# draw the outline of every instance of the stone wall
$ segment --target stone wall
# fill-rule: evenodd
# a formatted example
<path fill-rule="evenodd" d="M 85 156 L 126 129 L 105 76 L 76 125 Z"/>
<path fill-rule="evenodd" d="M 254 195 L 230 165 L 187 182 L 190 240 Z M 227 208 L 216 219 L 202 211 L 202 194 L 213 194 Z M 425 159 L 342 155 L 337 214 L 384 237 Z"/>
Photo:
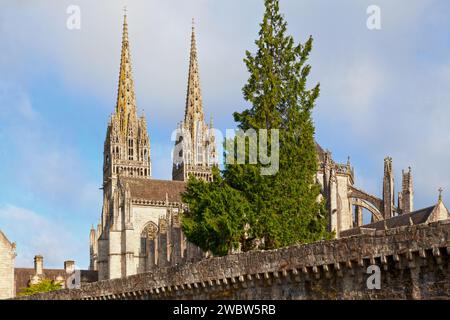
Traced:
<path fill-rule="evenodd" d="M 296 246 L 270 251 L 258 251 L 207 259 L 194 263 L 160 269 L 152 273 L 146 273 L 128 277 L 88 284 L 77 290 L 63 290 L 56 292 L 32 296 L 26 299 L 277 299 L 448 299 L 450 295 L 449 259 L 450 247 L 450 220 L 428 224 L 406 227 L 355 236 L 332 241 Z M 378 265 L 381 271 L 381 289 L 367 289 L 367 269 L 369 265 Z"/>
<path fill-rule="evenodd" d="M 15 296 L 14 273 L 15 251 L 15 244 L 10 243 L 4 234 L 0 230 L 0 299 L 5 299 L 10 298 Z"/>

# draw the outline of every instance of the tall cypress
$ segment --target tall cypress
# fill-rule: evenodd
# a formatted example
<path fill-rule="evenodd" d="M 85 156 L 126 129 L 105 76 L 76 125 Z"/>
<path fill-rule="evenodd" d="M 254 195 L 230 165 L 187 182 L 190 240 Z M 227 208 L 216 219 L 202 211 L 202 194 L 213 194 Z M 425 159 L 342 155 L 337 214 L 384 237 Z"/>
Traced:
<path fill-rule="evenodd" d="M 272 130 L 279 130 L 279 169 L 274 175 L 261 175 L 261 168 L 265 166 L 258 160 L 258 164 L 226 164 L 220 181 L 228 187 L 214 190 L 215 192 L 232 193 L 233 204 L 229 210 L 235 210 L 233 217 L 237 217 L 236 213 L 245 211 L 245 217 L 241 216 L 233 226 L 240 229 L 232 233 L 241 239 L 242 249 L 246 250 L 252 248 L 250 240 L 258 240 L 260 249 L 271 249 L 298 243 L 304 243 L 331 237 L 326 230 L 327 219 L 324 203 L 320 200 L 320 185 L 315 181 L 318 165 L 314 136 L 315 130 L 312 118 L 312 111 L 320 91 L 319 84 L 307 90 L 307 81 L 311 68 L 307 63 L 313 42 L 311 37 L 303 44 L 295 44 L 293 37 L 287 34 L 287 23 L 279 11 L 279 0 L 265 0 L 265 12 L 256 44 L 257 50 L 255 55 L 248 51 L 244 60 L 250 76 L 243 89 L 243 96 L 250 106 L 242 112 L 235 112 L 234 117 L 239 129 L 246 131 L 252 129 L 258 131 L 262 129 L 268 129 L 268 148 L 270 152 L 276 152 L 275 146 L 270 144 Z M 196 223 L 199 227 L 207 222 L 197 204 L 199 200 L 191 193 L 184 198 L 191 209 L 197 210 L 196 214 L 187 213 L 186 224 L 190 224 L 191 228 L 186 228 L 188 240 L 196 240 L 188 231 L 193 230 L 192 217 L 197 216 Z M 228 250 L 236 248 L 236 242 L 229 242 Z M 202 188 L 202 192 L 209 192 L 205 184 Z M 210 237 L 217 237 L 211 232 Z M 218 214 L 216 220 L 222 215 Z M 199 183 L 195 181 L 197 188 Z"/>

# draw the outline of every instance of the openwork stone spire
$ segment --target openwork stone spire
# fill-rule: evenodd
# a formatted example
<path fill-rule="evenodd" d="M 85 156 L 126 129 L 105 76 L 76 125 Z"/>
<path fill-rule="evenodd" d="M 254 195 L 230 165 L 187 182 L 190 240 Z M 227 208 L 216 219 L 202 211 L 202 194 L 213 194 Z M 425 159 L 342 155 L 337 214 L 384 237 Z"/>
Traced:
<path fill-rule="evenodd" d="M 144 116 L 138 117 L 133 78 L 132 75 L 132 69 L 128 31 L 127 14 L 124 15 L 121 55 L 117 100 L 115 112 L 111 117 L 108 126 L 104 149 L 104 187 L 112 181 L 111 187 L 113 188 L 116 181 L 119 176 L 129 176 L 141 178 L 149 178 L 151 175 L 150 142 L 147 130 L 147 124 Z"/>
<path fill-rule="evenodd" d="M 194 19 L 192 21 L 192 31 L 191 40 L 190 59 L 187 92 L 186 102 L 185 117 L 184 121 L 188 126 L 191 132 L 191 136 L 195 136 L 195 132 L 194 128 L 196 122 L 204 122 L 204 117 L 200 84 L 199 68 L 198 64 L 196 42 Z"/>
<path fill-rule="evenodd" d="M 196 39 L 194 21 L 192 21 L 192 31 L 187 91 L 184 122 L 181 122 L 177 130 L 177 139 L 175 143 L 174 162 L 172 176 L 174 180 L 186 181 L 191 173 L 199 178 L 209 181 L 212 181 L 212 167 L 217 164 L 216 157 L 216 149 L 215 138 L 212 126 L 212 121 L 209 127 L 205 122 L 202 101 L 196 43 Z"/>
<path fill-rule="evenodd" d="M 117 99 L 116 112 L 120 119 L 120 128 L 122 133 L 126 132 L 128 125 L 129 118 L 136 118 L 136 103 L 132 70 L 130 48 L 128 36 L 128 31 L 127 16 L 125 12 L 124 19 L 122 41 L 121 59 L 119 77 L 118 94 Z"/>

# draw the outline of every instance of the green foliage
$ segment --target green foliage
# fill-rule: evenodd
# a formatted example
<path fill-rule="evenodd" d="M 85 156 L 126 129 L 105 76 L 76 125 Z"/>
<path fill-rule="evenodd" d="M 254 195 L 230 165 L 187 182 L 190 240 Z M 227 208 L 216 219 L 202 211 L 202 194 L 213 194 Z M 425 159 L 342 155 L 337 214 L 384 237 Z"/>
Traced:
<path fill-rule="evenodd" d="M 246 220 L 246 214 L 249 210 L 247 202 L 237 190 L 235 190 L 225 183 L 217 168 L 214 168 L 213 173 L 214 180 L 210 184 L 191 176 L 185 194 L 183 194 L 183 201 L 189 204 L 189 212 L 184 216 L 182 225 L 184 233 L 190 241 L 196 244 L 205 251 L 209 250 L 216 255 L 225 255 L 233 249 L 237 249 L 244 236 L 244 232 Z"/>
<path fill-rule="evenodd" d="M 319 84 L 308 90 L 306 84 L 311 68 L 306 62 L 312 49 L 313 40 L 311 36 L 304 44 L 295 45 L 293 37 L 286 35 L 287 24 L 280 13 L 278 0 L 265 0 L 265 12 L 256 44 L 257 50 L 255 55 L 247 51 L 245 61 L 250 76 L 243 90 L 244 99 L 252 106 L 242 112 L 234 112 L 234 118 L 240 129 L 269 129 L 268 145 L 270 151 L 276 146 L 270 145 L 270 129 L 278 129 L 280 134 L 279 149 L 279 170 L 275 175 L 261 176 L 262 164 L 226 164 L 222 176 L 216 171 L 214 176 L 215 182 L 208 184 L 191 178 L 188 183 L 188 190 L 183 200 L 189 205 L 189 211 L 183 221 L 183 226 L 188 240 L 213 253 L 222 255 L 228 253 L 230 248 L 237 248 L 240 240 L 242 250 L 252 249 L 248 242 L 257 239 L 263 241 L 259 248 L 271 249 L 298 243 L 304 243 L 332 237 L 326 230 L 327 222 L 326 210 L 323 201 L 319 202 L 320 188 L 315 179 L 318 167 L 314 136 L 315 130 L 312 118 L 312 111 L 320 91 Z M 247 140 L 247 151 L 250 146 Z"/>
<path fill-rule="evenodd" d="M 36 284 L 30 285 L 29 287 L 23 288 L 21 290 L 19 294 L 17 295 L 22 296 L 27 296 L 39 293 L 48 292 L 52 291 L 59 290 L 62 288 L 61 284 L 60 284 L 48 279 L 43 279 L 43 280 Z"/>

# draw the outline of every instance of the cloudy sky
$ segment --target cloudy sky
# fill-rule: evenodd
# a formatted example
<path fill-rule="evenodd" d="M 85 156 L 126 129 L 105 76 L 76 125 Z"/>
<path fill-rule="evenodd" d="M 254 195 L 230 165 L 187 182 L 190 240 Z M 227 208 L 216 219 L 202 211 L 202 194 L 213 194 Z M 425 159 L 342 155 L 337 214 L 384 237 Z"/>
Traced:
<path fill-rule="evenodd" d="M 208 119 L 212 115 L 217 129 L 235 128 L 231 112 L 247 107 L 240 91 L 248 76 L 242 60 L 246 49 L 253 51 L 263 12 L 263 0 L 168 0 L 88 1 L 64 0 L 20 1 L 0 0 L 0 228 L 18 247 L 17 266 L 31 266 L 34 254 L 44 254 L 47 267 L 61 267 L 65 259 L 75 259 L 79 267 L 87 267 L 89 258 L 88 239 L 90 225 L 98 222 L 101 209 L 102 153 L 107 121 L 115 105 L 120 54 L 123 5 L 128 5 L 129 32 L 139 112 L 146 113 L 152 147 L 153 174 L 155 178 L 170 179 L 172 142 L 169 135 L 183 116 L 187 74 L 191 19 L 196 18 L 198 49 L 205 111 Z M 314 115 L 317 140 L 323 147 L 331 150 L 336 161 L 345 162 L 349 155 L 355 168 L 357 186 L 380 196 L 383 170 L 383 157 L 393 156 L 397 191 L 400 186 L 401 170 L 411 166 L 414 174 L 416 209 L 436 203 L 439 187 L 445 188 L 444 197 L 449 196 L 450 160 L 450 26 L 450 3 L 445 0 L 300 0 L 281 0 L 281 8 L 288 22 L 289 33 L 302 43 L 311 34 L 315 40 L 310 62 L 312 66 L 311 86 L 320 81 L 322 90 Z M 373 3 L 381 8 L 381 30 L 368 30 L 366 8 Z M 81 11 L 81 29 L 72 31 L 67 28 L 67 7 L 77 4 Z"/>

